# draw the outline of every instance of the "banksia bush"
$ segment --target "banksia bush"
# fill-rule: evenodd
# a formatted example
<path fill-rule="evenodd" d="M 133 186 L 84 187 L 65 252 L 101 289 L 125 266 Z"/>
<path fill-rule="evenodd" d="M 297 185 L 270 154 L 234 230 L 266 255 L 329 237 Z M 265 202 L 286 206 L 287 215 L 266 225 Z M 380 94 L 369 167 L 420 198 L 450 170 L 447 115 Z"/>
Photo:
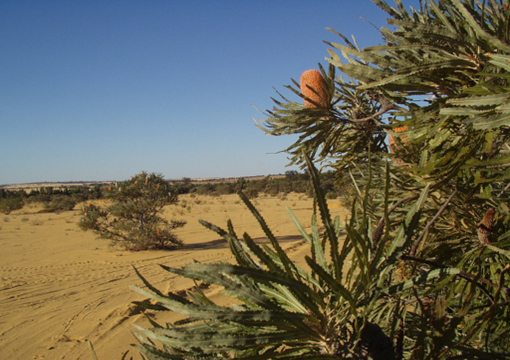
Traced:
<path fill-rule="evenodd" d="M 315 69 L 305 71 L 301 76 L 300 83 L 301 92 L 305 96 L 304 103 L 307 108 L 311 108 L 319 106 L 326 107 L 329 105 L 329 95 L 326 89 L 326 83 L 320 71 Z"/>
<path fill-rule="evenodd" d="M 419 9 L 406 10 L 401 0 L 394 8 L 382 0 L 373 1 L 390 15 L 389 28 L 380 29 L 386 44 L 361 49 L 339 33 L 344 44 L 331 43 L 328 73 L 321 66 L 321 79 L 311 73 L 316 85 L 302 87 L 308 80 L 286 87 L 301 99 L 305 95 L 306 106 L 283 97 L 267 114 L 268 118 L 260 127 L 272 135 L 294 134 L 299 139 L 286 149 L 293 164 L 306 165 L 314 182 L 316 213 L 308 232 L 291 213 L 291 217 L 310 247 L 305 269 L 297 266 L 283 250 L 267 223 L 244 195 L 240 195 L 268 238 L 271 245 L 258 245 L 248 234 L 238 235 L 230 221 L 225 230 L 206 222 L 201 223 L 227 240 L 237 263 L 191 264 L 179 269 L 163 265 L 164 271 L 221 287 L 240 304 L 228 307 L 215 304 L 199 286 L 185 296 L 176 292 L 162 293 L 140 274 L 146 288 L 135 289 L 153 300 L 148 309 L 179 312 L 184 320 L 162 326 L 151 319 L 151 329 L 138 328 L 139 347 L 149 359 L 298 359 L 409 360 L 510 359 L 510 76 L 510 18 L 503 2 L 460 0 L 422 1 Z M 332 221 L 314 162 L 333 166 L 352 181 L 351 212 L 343 227 L 339 218 Z M 406 125 L 405 148 L 392 143 L 394 154 L 388 151 L 387 138 L 396 120 Z M 406 167 L 394 166 L 390 159 L 405 158 Z M 321 96 L 321 84 L 327 84 L 328 97 Z"/>
<path fill-rule="evenodd" d="M 153 301 L 135 302 L 148 310 L 171 311 L 184 315 L 184 319 L 173 323 L 160 324 L 151 319 L 151 328 L 137 327 L 138 348 L 149 359 L 330 359 L 386 360 L 409 359 L 503 359 L 510 354 L 489 350 L 483 343 L 488 340 L 497 348 L 508 349 L 508 334 L 492 334 L 492 325 L 506 327 L 507 309 L 487 306 L 480 308 L 471 304 L 469 299 L 484 292 L 496 297 L 503 304 L 510 300 L 510 289 L 499 287 L 476 290 L 486 279 L 456 267 L 449 267 L 409 256 L 414 246 L 413 234 L 418 231 L 429 189 L 425 188 L 409 208 L 402 224 L 390 226 L 395 235 L 390 237 L 389 226 L 383 226 L 382 232 L 373 232 L 369 225 L 369 210 L 374 204 L 370 196 L 361 202 L 360 211 L 342 226 L 339 218 L 332 219 L 320 184 L 318 171 L 309 163 L 318 212 L 312 219 L 309 233 L 289 209 L 289 214 L 311 249 L 306 261 L 308 268 L 300 268 L 288 257 L 264 219 L 244 194 L 240 193 L 241 198 L 257 220 L 270 242 L 270 246 L 258 245 L 248 233 L 238 236 L 232 223 L 228 222 L 226 230 L 205 221 L 201 223 L 228 241 L 236 263 L 193 263 L 180 268 L 162 265 L 162 269 L 170 274 L 186 277 L 196 282 L 220 287 L 238 305 L 224 306 L 214 303 L 202 289 L 208 286 L 198 285 L 183 295 L 180 291 L 164 293 L 157 289 L 141 273 L 137 272 L 145 287 L 132 288 Z M 388 163 L 385 170 L 388 176 L 391 168 Z M 384 213 L 392 212 L 387 204 Z M 507 265 L 502 274 L 510 270 Z"/>
<path fill-rule="evenodd" d="M 320 187 L 318 171 L 309 163 L 324 233 L 321 238 L 317 216 L 312 218 L 312 234 L 306 232 L 298 219 L 289 211 L 291 217 L 312 249 L 306 260 L 312 271 L 299 268 L 290 260 L 261 215 L 243 193 L 241 198 L 257 220 L 270 241 L 271 246 L 260 246 L 246 233 L 240 238 L 236 234 L 232 223 L 228 222 L 228 231 L 204 221 L 200 222 L 227 240 L 238 264 L 190 264 L 180 269 L 162 266 L 165 271 L 224 288 L 225 293 L 242 304 L 229 307 L 216 305 L 198 286 L 184 296 L 179 293 L 164 294 L 155 288 L 138 272 L 147 289 L 133 287 L 136 291 L 152 299 L 153 303 L 141 302 L 136 304 L 153 310 L 174 311 L 187 317 L 183 320 L 164 326 L 152 321 L 153 329 L 138 328 L 136 334 L 140 342 L 139 350 L 150 359 L 168 358 L 175 359 L 227 359 L 331 359 L 342 358 L 363 359 L 372 354 L 374 359 L 396 359 L 395 343 L 387 336 L 399 328 L 401 322 L 388 318 L 375 323 L 373 310 L 385 306 L 397 316 L 402 310 L 392 298 L 397 292 L 399 282 L 392 284 L 391 275 L 395 264 L 394 260 L 387 261 L 392 251 L 376 254 L 368 250 L 370 241 L 364 229 L 349 229 L 347 239 L 339 241 L 340 228 L 339 219 L 331 220 L 324 193 Z M 358 247 L 367 249 L 368 253 L 363 254 L 354 250 Z"/>

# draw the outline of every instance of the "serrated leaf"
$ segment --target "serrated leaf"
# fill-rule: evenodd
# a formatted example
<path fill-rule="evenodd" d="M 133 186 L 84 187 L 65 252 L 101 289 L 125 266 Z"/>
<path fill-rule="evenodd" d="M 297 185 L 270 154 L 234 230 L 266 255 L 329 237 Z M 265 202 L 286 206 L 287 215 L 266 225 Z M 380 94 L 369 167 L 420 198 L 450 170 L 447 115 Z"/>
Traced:
<path fill-rule="evenodd" d="M 495 94 L 480 96 L 468 97 L 456 98 L 447 100 L 446 104 L 454 106 L 477 107 L 501 105 L 509 100 L 510 95 L 505 93 L 500 94 Z"/>
<path fill-rule="evenodd" d="M 423 275 L 416 277 L 412 279 L 390 287 L 384 290 L 385 293 L 392 294 L 400 293 L 404 291 L 408 290 L 414 286 L 422 285 L 427 283 L 433 280 L 459 274 L 461 273 L 461 270 L 456 268 L 443 268 L 441 269 L 435 269 L 430 271 Z"/>
<path fill-rule="evenodd" d="M 468 120 L 467 123 L 472 123 L 475 128 L 481 130 L 498 128 L 504 126 L 510 126 L 510 113 L 505 113 L 494 116 L 484 117 L 479 116 Z"/>

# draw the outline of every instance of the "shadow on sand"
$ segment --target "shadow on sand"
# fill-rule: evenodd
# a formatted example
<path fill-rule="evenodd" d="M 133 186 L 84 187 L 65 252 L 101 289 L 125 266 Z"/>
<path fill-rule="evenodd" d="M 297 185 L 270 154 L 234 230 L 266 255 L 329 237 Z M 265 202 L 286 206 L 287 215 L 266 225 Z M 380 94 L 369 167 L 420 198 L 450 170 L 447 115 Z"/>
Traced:
<path fill-rule="evenodd" d="M 203 250 L 220 249 L 224 249 L 228 248 L 228 242 L 224 239 L 219 239 L 215 240 L 201 243 L 187 244 L 183 245 L 182 250 Z M 286 236 L 278 236 L 277 239 L 279 243 L 283 243 L 296 241 L 304 239 L 299 235 L 288 235 Z M 253 239 L 258 244 L 266 244 L 270 243 L 269 239 L 262 237 Z"/>

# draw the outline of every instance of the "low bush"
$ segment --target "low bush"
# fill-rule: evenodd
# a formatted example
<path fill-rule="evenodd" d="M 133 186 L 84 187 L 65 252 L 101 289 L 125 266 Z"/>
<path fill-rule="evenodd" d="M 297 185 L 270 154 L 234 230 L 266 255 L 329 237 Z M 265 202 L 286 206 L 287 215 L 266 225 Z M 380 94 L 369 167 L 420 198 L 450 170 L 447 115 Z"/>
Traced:
<path fill-rule="evenodd" d="M 45 206 L 46 208 L 51 209 L 54 211 L 68 211 L 73 210 L 76 204 L 75 200 L 72 197 L 64 195 L 57 195 L 52 197 L 51 201 L 47 204 Z"/>
<path fill-rule="evenodd" d="M 5 213 L 3 214 L 9 215 L 12 211 L 21 209 L 24 205 L 24 203 L 22 199 L 18 197 L 10 197 L 8 198 L 0 199 L 0 212 Z"/>
<path fill-rule="evenodd" d="M 174 249 L 182 246 L 182 241 L 173 233 L 174 229 L 184 226 L 185 222 L 176 220 L 168 221 L 160 216 L 165 206 L 177 203 L 177 196 L 171 193 L 169 184 L 158 174 L 148 174 L 143 172 L 134 176 L 130 180 L 105 188 L 105 197 L 110 201 L 109 205 L 102 207 L 91 203 L 82 208 L 82 217 L 78 225 L 82 230 L 95 232 L 99 237 L 110 240 L 111 244 L 120 246 L 125 249 L 134 251 L 154 249 Z"/>

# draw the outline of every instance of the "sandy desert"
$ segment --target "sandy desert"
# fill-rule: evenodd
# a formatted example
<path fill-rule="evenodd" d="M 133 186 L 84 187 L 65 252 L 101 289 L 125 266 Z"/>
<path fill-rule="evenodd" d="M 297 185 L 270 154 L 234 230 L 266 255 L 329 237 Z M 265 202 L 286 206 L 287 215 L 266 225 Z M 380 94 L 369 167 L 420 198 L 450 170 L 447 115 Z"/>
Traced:
<path fill-rule="evenodd" d="M 100 360 L 120 359 L 127 350 L 134 359 L 140 359 L 138 351 L 130 346 L 136 341 L 132 334 L 135 324 L 149 327 L 148 322 L 132 302 L 144 300 L 142 296 L 129 289 L 130 285 L 144 286 L 133 270 L 133 265 L 154 285 L 164 291 L 184 290 L 194 285 L 190 281 L 165 272 L 158 264 L 176 267 L 195 261 L 214 262 L 221 260 L 233 260 L 226 242 L 197 222 L 202 219 L 224 228 L 228 219 L 232 220 L 238 234 L 246 232 L 261 242 L 265 241 L 262 231 L 251 214 L 236 195 L 226 195 L 217 197 L 184 195 L 179 198 L 179 204 L 166 207 L 164 217 L 187 220 L 187 225 L 176 232 L 186 245 L 176 251 L 155 251 L 129 252 L 111 248 L 106 240 L 98 239 L 93 233 L 81 231 L 77 225 L 81 214 L 80 210 L 58 213 L 38 213 L 40 207 L 31 204 L 0 219 L 0 307 L 0 358 L 25 360 L 34 359 L 93 359 L 88 342 L 92 342 Z M 291 194 L 284 197 L 261 197 L 253 201 L 285 249 L 298 264 L 303 263 L 304 255 L 309 253 L 309 248 L 296 229 L 286 210 L 290 207 L 305 226 L 310 226 L 312 213 L 312 200 L 303 194 Z M 343 219 L 347 215 L 338 200 L 330 200 L 331 212 Z M 207 290 L 216 302 L 229 305 L 230 300 L 217 289 Z M 174 320 L 175 314 L 154 314 L 156 321 Z"/>

